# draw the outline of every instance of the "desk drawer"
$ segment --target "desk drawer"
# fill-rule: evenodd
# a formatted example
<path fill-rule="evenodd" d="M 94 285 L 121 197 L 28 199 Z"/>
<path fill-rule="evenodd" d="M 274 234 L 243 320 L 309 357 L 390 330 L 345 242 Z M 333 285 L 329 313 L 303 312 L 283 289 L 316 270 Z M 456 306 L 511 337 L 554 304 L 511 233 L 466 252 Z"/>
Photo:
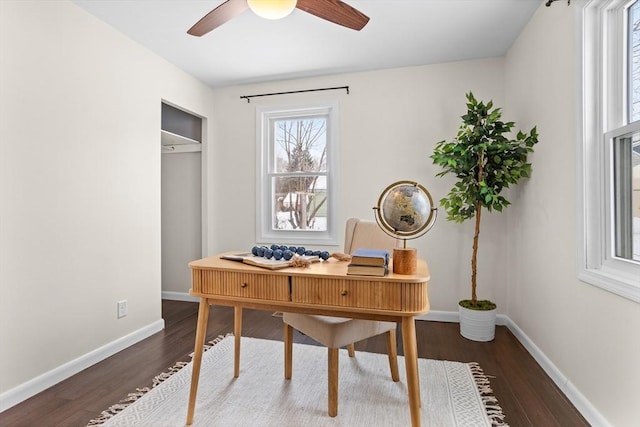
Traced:
<path fill-rule="evenodd" d="M 262 274 L 205 270 L 192 270 L 192 288 L 194 293 L 214 295 L 240 297 L 282 301 L 289 301 L 289 281 L 287 276 L 283 276 Z"/>
<path fill-rule="evenodd" d="M 292 277 L 292 301 L 300 303 L 363 308 L 370 309 L 403 310 L 403 283 L 382 282 L 374 280 L 365 280 L 320 279 L 311 277 Z"/>

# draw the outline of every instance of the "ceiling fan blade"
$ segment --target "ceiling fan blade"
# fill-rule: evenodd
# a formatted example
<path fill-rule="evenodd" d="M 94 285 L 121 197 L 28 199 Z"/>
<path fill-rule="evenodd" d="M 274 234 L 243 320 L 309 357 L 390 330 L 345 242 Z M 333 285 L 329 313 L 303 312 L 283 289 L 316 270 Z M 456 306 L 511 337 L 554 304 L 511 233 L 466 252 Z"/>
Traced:
<path fill-rule="evenodd" d="M 247 0 L 227 0 L 211 11 L 190 28 L 187 32 L 188 34 L 199 37 L 209 32 L 235 17 L 248 9 Z"/>
<path fill-rule="evenodd" d="M 296 8 L 326 20 L 345 27 L 359 31 L 368 23 L 369 18 L 358 10 L 339 0 L 298 0 Z"/>

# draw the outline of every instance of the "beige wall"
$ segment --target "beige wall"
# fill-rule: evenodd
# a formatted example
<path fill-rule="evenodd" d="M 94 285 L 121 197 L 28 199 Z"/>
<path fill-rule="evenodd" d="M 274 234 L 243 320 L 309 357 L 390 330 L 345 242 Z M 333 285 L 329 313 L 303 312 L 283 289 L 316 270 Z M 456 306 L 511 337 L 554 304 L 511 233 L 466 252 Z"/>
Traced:
<path fill-rule="evenodd" d="M 507 261 L 508 293 L 507 315 L 525 332 L 566 378 L 565 390 L 577 389 L 612 426 L 636 426 L 638 421 L 637 406 L 640 401 L 640 305 L 577 280 L 577 195 L 581 190 L 577 188 L 576 153 L 578 125 L 578 45 L 576 39 L 575 6 L 569 7 L 559 2 L 549 8 L 541 7 L 506 57 L 506 110 L 523 126 L 539 125 L 540 141 L 532 158 L 533 174 L 530 180 L 513 192 L 514 206 L 509 209 L 508 257 Z"/>
<path fill-rule="evenodd" d="M 0 320 L 0 394 L 146 327 L 162 327 L 160 299 L 160 114 L 162 98 L 205 116 L 210 116 L 210 89 L 67 1 L 1 1 L 0 6 Z M 129 316 L 116 319 L 116 301 L 128 299 Z"/>
<path fill-rule="evenodd" d="M 478 97 L 494 99 L 499 104 L 504 102 L 504 68 L 502 59 L 483 60 L 351 74 L 329 77 L 216 89 L 214 95 L 216 109 L 212 123 L 215 146 L 209 155 L 214 175 L 211 179 L 210 200 L 235 200 L 235 209 L 210 209 L 209 254 L 230 249 L 249 250 L 255 241 L 255 108 L 264 105 L 296 105 L 328 99 L 339 101 L 339 121 L 340 191 L 339 224 L 352 216 L 374 220 L 372 208 L 387 185 L 402 179 L 415 180 L 426 186 L 437 201 L 447 193 L 453 181 L 449 179 L 435 179 L 436 169 L 429 157 L 437 141 L 455 136 L 461 117 L 465 112 L 465 91 L 472 90 Z M 471 297 L 469 288 L 472 223 L 459 225 L 447 222 L 442 213 L 434 227 L 426 236 L 407 242 L 433 266 L 430 293 L 432 309 L 455 311 L 458 299 Z M 483 297 L 494 299 L 500 304 L 505 303 L 505 270 L 497 267 L 506 256 L 506 235 L 500 231 L 506 226 L 506 216 L 488 214 L 484 225 L 481 241 L 480 292 Z M 253 99 L 250 104 L 240 99 L 241 95 L 338 86 L 350 86 L 349 96 L 344 91 L 320 92 Z M 342 241 L 339 246 L 328 250 L 342 250 Z"/>

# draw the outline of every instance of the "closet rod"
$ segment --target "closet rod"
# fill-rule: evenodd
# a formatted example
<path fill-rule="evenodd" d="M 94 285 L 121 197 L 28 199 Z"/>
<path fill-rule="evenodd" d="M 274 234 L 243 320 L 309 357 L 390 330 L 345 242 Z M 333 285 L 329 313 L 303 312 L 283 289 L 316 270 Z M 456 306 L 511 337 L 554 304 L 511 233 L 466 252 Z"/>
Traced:
<path fill-rule="evenodd" d="M 296 93 L 313 92 L 319 91 L 338 90 L 342 90 L 342 89 L 346 90 L 346 93 L 349 94 L 349 86 L 341 86 L 339 87 L 319 88 L 315 89 L 311 89 L 292 91 L 272 93 L 261 94 L 249 95 L 244 95 L 239 97 L 242 99 L 246 99 L 248 104 L 250 103 L 250 99 L 255 97 L 259 97 L 279 95 L 292 94 Z"/>

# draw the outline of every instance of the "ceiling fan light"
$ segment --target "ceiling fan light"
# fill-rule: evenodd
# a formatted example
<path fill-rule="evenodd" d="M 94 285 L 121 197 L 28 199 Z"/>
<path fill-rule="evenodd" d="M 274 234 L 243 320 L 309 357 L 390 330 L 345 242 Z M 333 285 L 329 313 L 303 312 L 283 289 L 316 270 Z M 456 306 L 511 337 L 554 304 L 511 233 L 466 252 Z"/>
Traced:
<path fill-rule="evenodd" d="M 247 0 L 247 3 L 250 9 L 257 15 L 263 18 L 275 20 L 283 18 L 289 15 L 296 7 L 297 0 Z"/>

